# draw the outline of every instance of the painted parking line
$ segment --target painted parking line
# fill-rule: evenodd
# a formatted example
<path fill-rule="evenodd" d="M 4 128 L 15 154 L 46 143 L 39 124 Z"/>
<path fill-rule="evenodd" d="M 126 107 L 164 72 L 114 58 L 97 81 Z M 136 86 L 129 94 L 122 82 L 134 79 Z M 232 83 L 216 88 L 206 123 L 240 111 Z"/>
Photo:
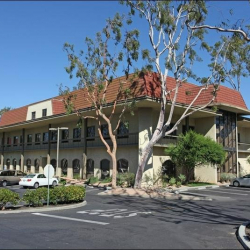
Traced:
<path fill-rule="evenodd" d="M 244 196 L 247 196 L 249 194 L 242 194 L 238 193 L 226 192 L 216 190 L 212 190 L 208 189 L 210 190 L 201 190 L 205 192 L 205 191 L 210 192 L 221 193 L 232 194 Z"/>
<path fill-rule="evenodd" d="M 102 222 L 98 221 L 86 220 L 74 218 L 67 217 L 61 216 L 51 215 L 39 213 L 33 213 L 31 214 L 41 216 L 55 218 L 59 219 L 68 220 L 69 220 L 81 222 L 88 223 L 103 225 L 107 225 L 111 223 Z"/>
<path fill-rule="evenodd" d="M 229 199 L 231 198 L 229 197 L 221 196 L 220 194 L 216 195 L 217 194 L 209 195 L 199 193 L 189 192 L 188 192 L 184 191 L 186 192 L 181 192 L 181 193 L 189 195 L 192 195 L 200 197 L 212 197 L 212 198 L 214 197 L 219 198 L 217 197 L 224 199 L 222 198 Z M 204 189 L 203 191 L 205 191 Z"/>
<path fill-rule="evenodd" d="M 232 189 L 226 188 L 228 189 L 222 188 L 225 190 L 230 191 L 241 192 L 239 193 L 243 192 L 248 193 L 250 194 L 250 190 L 248 191 L 244 188 L 240 189 L 236 188 L 238 189 L 234 188 L 230 188 Z M 244 189 L 246 190 L 241 190 Z"/>
<path fill-rule="evenodd" d="M 229 189 L 237 191 L 237 190 L 242 191 L 249 192 L 250 194 L 250 189 L 249 189 L 242 187 L 235 187 L 229 186 L 224 188 L 223 186 L 223 189 Z"/>

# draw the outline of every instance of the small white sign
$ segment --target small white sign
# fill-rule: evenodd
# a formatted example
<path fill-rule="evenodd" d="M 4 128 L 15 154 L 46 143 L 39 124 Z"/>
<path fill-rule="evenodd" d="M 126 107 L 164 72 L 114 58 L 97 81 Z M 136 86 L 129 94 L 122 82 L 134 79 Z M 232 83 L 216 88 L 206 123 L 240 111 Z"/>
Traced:
<path fill-rule="evenodd" d="M 54 167 L 50 164 L 47 164 L 44 169 L 44 174 L 48 179 L 49 177 L 49 179 L 53 177 L 55 173 Z"/>

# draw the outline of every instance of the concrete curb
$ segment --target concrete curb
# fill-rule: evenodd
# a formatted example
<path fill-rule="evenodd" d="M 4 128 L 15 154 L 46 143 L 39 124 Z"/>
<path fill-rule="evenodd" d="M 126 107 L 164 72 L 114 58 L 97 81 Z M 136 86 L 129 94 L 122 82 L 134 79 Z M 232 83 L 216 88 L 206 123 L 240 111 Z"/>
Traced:
<path fill-rule="evenodd" d="M 246 249 L 250 249 L 250 240 L 248 236 L 246 235 L 245 230 L 247 225 L 250 224 L 250 221 L 244 223 L 239 227 L 238 232 L 238 236 L 237 236 L 240 242 L 243 246 Z"/>
<path fill-rule="evenodd" d="M 6 214 L 23 213 L 30 213 L 39 212 L 56 211 L 61 210 L 72 209 L 84 206 L 87 204 L 87 201 L 83 201 L 83 202 L 71 205 L 58 206 L 52 207 L 49 206 L 49 207 L 35 208 L 28 208 L 24 210 L 14 210 L 8 211 L 6 210 L 0 211 L 0 215 L 2 214 Z"/>

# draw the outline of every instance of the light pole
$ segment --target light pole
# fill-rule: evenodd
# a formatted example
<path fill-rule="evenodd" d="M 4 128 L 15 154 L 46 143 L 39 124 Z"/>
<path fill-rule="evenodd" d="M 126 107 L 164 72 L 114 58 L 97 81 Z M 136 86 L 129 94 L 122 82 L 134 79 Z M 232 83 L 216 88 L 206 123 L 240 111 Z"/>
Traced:
<path fill-rule="evenodd" d="M 59 138 L 60 140 L 59 131 L 62 130 L 68 130 L 68 127 L 59 127 L 57 128 L 49 128 L 49 130 L 53 131 L 57 131 L 57 156 L 56 169 L 55 174 L 57 175 L 58 166 L 59 162 L 58 163 L 59 159 Z"/>

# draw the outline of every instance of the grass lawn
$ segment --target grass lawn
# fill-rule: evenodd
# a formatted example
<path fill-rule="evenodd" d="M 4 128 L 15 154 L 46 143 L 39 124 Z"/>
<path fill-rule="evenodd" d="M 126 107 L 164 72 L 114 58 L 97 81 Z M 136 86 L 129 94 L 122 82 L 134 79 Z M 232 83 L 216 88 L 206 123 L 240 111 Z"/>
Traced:
<path fill-rule="evenodd" d="M 201 182 L 192 182 L 186 185 L 189 187 L 193 187 L 202 186 L 211 185 L 215 185 L 213 183 Z"/>

